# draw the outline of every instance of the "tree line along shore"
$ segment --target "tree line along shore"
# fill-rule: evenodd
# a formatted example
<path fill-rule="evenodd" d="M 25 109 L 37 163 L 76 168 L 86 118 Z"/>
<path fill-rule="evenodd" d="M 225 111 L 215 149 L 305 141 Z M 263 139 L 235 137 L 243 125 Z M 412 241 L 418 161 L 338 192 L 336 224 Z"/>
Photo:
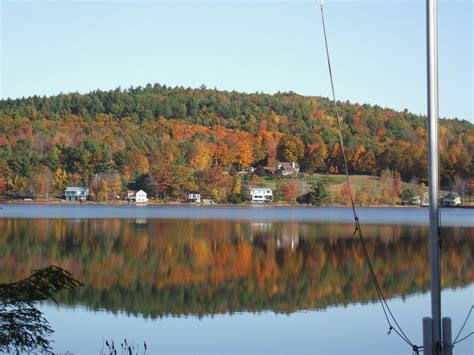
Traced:
<path fill-rule="evenodd" d="M 190 199 L 187 193 L 180 196 L 172 196 L 165 198 L 159 195 L 145 195 L 145 204 L 168 205 L 246 205 L 255 203 L 246 185 L 253 183 L 271 191 L 273 199 L 264 204 L 271 205 L 286 205 L 341 206 L 346 206 L 350 205 L 349 189 L 344 175 L 302 174 L 297 177 L 286 179 L 271 177 L 255 178 L 251 176 L 240 176 L 237 181 L 241 184 L 240 193 L 229 195 L 226 200 L 216 201 L 210 196 L 202 195 L 199 200 Z M 427 198 L 427 187 L 422 183 L 417 184 L 402 182 L 397 174 L 394 174 L 387 170 L 379 177 L 360 175 L 351 176 L 351 192 L 356 204 L 360 206 L 421 206 L 428 203 Z M 82 200 L 70 201 L 64 196 L 64 192 L 54 191 L 47 195 L 41 195 L 13 196 L 0 198 L 1 203 L 22 203 L 26 202 L 48 204 L 64 203 L 99 204 L 127 204 L 140 202 L 126 197 L 135 191 L 122 189 L 114 191 L 116 195 L 110 197 L 102 184 L 102 190 L 96 190 L 92 187 L 92 193 Z M 465 207 L 474 206 L 474 189 L 468 186 L 460 197 L 460 205 Z M 450 192 L 441 190 L 441 196 L 446 195 Z M 137 185 L 142 187 L 148 190 L 146 185 Z M 196 195 L 197 191 L 191 194 Z"/>

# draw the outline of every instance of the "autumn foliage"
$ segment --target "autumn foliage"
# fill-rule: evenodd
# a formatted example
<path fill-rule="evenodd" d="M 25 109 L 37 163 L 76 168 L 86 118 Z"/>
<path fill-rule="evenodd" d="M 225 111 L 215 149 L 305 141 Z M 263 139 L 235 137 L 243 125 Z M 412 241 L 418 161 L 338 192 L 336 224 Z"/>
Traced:
<path fill-rule="evenodd" d="M 87 94 L 63 94 L 51 97 L 35 97 L 13 100 L 0 100 L 0 195 L 63 195 L 64 187 L 70 185 L 88 185 L 94 199 L 112 200 L 119 190 L 134 187 L 144 188 L 151 196 L 180 198 L 189 189 L 206 190 L 211 197 L 224 202 L 231 194 L 232 178 L 228 178 L 229 172 L 252 166 L 264 166 L 274 172 L 278 161 L 294 161 L 299 163 L 302 172 L 344 173 L 343 154 L 330 100 L 317 97 L 305 97 L 291 93 L 263 94 L 245 94 L 205 89 L 170 88 L 156 84 L 124 90 L 98 91 Z M 398 112 L 376 106 L 345 103 L 340 103 L 343 118 L 342 131 L 350 174 L 380 175 L 386 169 L 400 173 L 401 180 L 407 182 L 414 178 L 423 183 L 427 178 L 427 138 L 425 117 L 405 112 Z M 440 129 L 441 179 L 443 185 L 449 185 L 457 177 L 468 181 L 474 176 L 474 127 L 468 121 L 443 120 Z M 285 199 L 294 199 L 290 190 Z"/>

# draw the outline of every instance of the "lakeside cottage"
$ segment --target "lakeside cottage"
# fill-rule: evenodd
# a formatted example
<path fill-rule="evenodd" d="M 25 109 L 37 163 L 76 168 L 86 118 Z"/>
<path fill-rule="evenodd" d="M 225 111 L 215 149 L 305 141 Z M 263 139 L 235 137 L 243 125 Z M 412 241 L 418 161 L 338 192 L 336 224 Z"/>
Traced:
<path fill-rule="evenodd" d="M 455 193 L 451 192 L 446 195 L 442 197 L 441 198 L 441 205 L 444 206 L 460 206 L 461 204 L 461 200 L 460 196 Z"/>
<path fill-rule="evenodd" d="M 126 196 L 124 196 L 124 200 L 130 203 L 143 203 L 148 201 L 147 197 L 147 193 L 142 190 L 136 191 L 129 190 Z"/>
<path fill-rule="evenodd" d="M 65 198 L 66 200 L 77 201 L 85 201 L 89 195 L 89 189 L 85 187 L 67 187 L 65 191 Z"/>
<path fill-rule="evenodd" d="M 201 201 L 201 194 L 197 192 L 189 192 L 187 195 L 187 199 L 189 203 L 200 203 Z"/>
<path fill-rule="evenodd" d="M 268 203 L 272 202 L 273 198 L 272 190 L 271 188 L 263 187 L 255 187 L 250 189 L 250 195 L 252 204 L 253 203 Z"/>
<path fill-rule="evenodd" d="M 460 206 L 462 203 L 460 196 L 458 194 L 451 192 L 449 192 L 449 193 L 439 198 L 438 203 L 441 206 L 449 206 L 453 207 Z M 421 205 L 426 207 L 429 206 L 429 192 L 424 192 L 423 197 Z"/>

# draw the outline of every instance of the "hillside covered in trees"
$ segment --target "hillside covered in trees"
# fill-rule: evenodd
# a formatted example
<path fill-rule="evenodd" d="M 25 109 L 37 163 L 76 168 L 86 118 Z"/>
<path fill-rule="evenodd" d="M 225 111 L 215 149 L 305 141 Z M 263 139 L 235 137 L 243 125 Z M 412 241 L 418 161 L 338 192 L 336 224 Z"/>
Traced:
<path fill-rule="evenodd" d="M 185 191 L 198 190 L 223 203 L 244 192 L 242 179 L 250 179 L 250 184 L 258 183 L 258 178 L 236 174 L 241 168 L 263 166 L 274 169 L 278 161 L 294 161 L 300 164 L 302 172 L 339 174 L 343 172 L 342 154 L 331 101 L 326 98 L 301 96 L 294 93 L 250 94 L 212 90 L 204 87 L 193 89 L 149 84 L 145 87 L 92 92 L 88 94 L 71 93 L 48 97 L 35 97 L 0 100 L 0 195 L 61 195 L 67 185 L 88 185 L 91 189 L 92 197 L 98 200 L 107 200 L 119 195 L 124 188 L 143 188 L 152 196 L 180 198 Z M 401 176 L 402 181 L 427 182 L 427 133 L 425 117 L 375 106 L 340 102 L 343 119 L 343 134 L 351 173 L 379 176 L 387 169 Z M 441 120 L 440 135 L 441 185 L 448 186 L 456 180 L 474 178 L 474 125 L 467 121 Z"/>

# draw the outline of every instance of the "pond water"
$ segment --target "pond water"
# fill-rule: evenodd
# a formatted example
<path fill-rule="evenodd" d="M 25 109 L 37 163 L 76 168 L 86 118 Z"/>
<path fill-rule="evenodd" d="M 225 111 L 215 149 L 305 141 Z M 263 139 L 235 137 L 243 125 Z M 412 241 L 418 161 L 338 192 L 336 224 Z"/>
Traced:
<path fill-rule="evenodd" d="M 139 206 L 44 206 L 0 205 L 0 283 L 27 277 L 33 270 L 53 264 L 64 267 L 85 285 L 72 292 L 58 295 L 59 304 L 44 303 L 40 307 L 56 332 L 52 335 L 54 352 L 82 354 L 98 354 L 107 338 L 119 343 L 125 339 L 141 346 L 146 341 L 149 354 L 274 354 L 411 354 L 411 349 L 394 334 L 387 335 L 388 328 L 363 258 L 360 243 L 352 234 L 354 229 L 350 221 L 350 210 L 343 208 L 279 208 L 257 207 L 222 208 Z M 374 268 L 389 303 L 403 328 L 414 343 L 421 345 L 421 318 L 430 314 L 427 210 L 398 208 L 361 209 L 359 214 Z M 453 333 L 456 334 L 474 300 L 474 210 L 450 209 L 442 213 L 443 248 L 442 253 L 443 315 L 453 317 Z M 473 338 L 456 346 L 456 354 L 473 354 Z M 473 330 L 472 319 L 465 328 Z"/>

